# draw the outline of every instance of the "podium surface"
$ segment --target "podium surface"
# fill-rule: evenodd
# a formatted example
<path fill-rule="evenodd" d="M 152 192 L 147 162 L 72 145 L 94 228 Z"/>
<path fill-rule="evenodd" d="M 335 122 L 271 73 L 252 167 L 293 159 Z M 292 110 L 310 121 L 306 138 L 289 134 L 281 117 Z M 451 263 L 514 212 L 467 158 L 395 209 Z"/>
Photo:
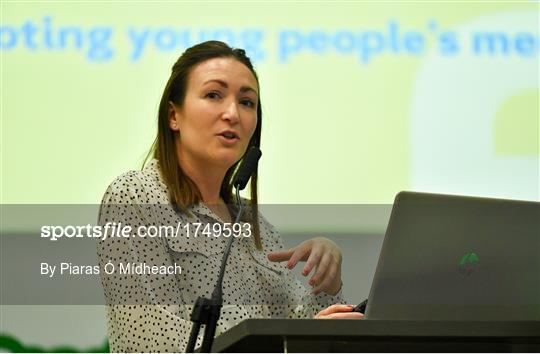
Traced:
<path fill-rule="evenodd" d="M 403 321 L 373 320 L 326 320 L 304 319 L 247 319 L 215 339 L 213 352 L 412 352 L 540 352 L 540 321 Z"/>

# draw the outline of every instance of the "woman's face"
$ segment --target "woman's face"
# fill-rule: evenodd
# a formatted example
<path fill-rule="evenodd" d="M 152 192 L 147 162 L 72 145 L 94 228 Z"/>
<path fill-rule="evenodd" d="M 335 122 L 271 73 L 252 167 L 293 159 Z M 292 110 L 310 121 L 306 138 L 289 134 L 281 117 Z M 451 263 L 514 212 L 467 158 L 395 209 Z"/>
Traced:
<path fill-rule="evenodd" d="M 257 81 L 249 69 L 243 64 L 233 58 L 214 58 L 203 62 L 194 67 L 189 76 L 185 99 L 182 107 L 171 104 L 169 119 L 169 125 L 171 129 L 180 133 L 177 147 L 181 161 L 195 166 L 208 165 L 223 167 L 227 169 L 240 159 L 245 152 L 256 127 L 257 121 L 258 89 Z"/>

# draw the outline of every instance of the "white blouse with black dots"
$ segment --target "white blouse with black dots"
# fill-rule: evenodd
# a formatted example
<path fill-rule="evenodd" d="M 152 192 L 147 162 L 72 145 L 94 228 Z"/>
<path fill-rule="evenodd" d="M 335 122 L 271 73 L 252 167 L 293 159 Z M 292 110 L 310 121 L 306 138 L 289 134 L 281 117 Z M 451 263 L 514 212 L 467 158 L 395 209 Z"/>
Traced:
<path fill-rule="evenodd" d="M 110 349 L 114 352 L 154 352 L 185 351 L 191 328 L 190 313 L 198 296 L 210 297 L 216 282 L 223 253 L 228 237 L 188 236 L 184 233 L 176 237 L 109 237 L 98 243 L 98 256 L 101 267 L 110 262 L 116 265 L 117 272 L 120 264 L 127 265 L 145 264 L 151 266 L 181 266 L 181 274 L 123 274 L 101 275 L 107 304 L 108 330 Z M 247 318 L 311 318 L 322 309 L 336 303 L 344 303 L 341 292 L 334 296 L 322 293 L 315 296 L 296 279 L 283 263 L 273 263 L 266 258 L 269 252 L 283 249 L 281 235 L 260 215 L 260 233 L 264 251 L 257 250 L 252 239 L 245 237 L 236 238 L 231 249 L 223 282 L 223 295 L 224 303 L 216 332 L 217 336 Z M 108 188 L 103 198 L 99 218 L 99 224 L 113 223 L 131 226 L 134 231 L 141 225 L 173 225 L 197 222 L 203 224 L 223 223 L 221 219 L 202 203 L 190 208 L 191 215 L 176 213 L 170 204 L 166 186 L 160 174 L 157 160 L 153 160 L 141 171 L 127 172 L 114 180 Z M 196 345 L 202 343 L 202 330 Z"/>

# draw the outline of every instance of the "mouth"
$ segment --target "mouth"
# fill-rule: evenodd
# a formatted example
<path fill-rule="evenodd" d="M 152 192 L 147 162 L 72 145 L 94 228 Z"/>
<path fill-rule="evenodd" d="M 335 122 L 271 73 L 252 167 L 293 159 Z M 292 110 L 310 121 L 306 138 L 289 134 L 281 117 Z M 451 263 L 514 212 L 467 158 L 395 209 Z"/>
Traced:
<path fill-rule="evenodd" d="M 239 136 L 234 132 L 229 130 L 219 133 L 218 135 L 227 141 L 232 142 L 240 140 Z"/>

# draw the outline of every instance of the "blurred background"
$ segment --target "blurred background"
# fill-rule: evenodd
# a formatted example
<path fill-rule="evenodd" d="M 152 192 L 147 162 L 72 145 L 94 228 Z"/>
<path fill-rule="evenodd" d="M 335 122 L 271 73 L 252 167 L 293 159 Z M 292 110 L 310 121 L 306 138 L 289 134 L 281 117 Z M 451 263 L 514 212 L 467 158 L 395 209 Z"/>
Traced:
<path fill-rule="evenodd" d="M 262 158 L 260 164 L 260 200 L 262 204 L 381 205 L 383 210 L 377 218 L 351 214 L 349 223 L 306 214 L 287 220 L 272 220 L 284 236 L 286 244 L 292 246 L 322 229 L 332 236 L 344 251 L 344 278 L 346 297 L 357 304 L 368 295 L 391 205 L 396 192 L 407 190 L 531 200 L 539 200 L 539 68 L 540 40 L 539 1 L 457 2 L 390 1 L 386 2 L 154 2 L 88 2 L 2 1 L 1 5 L 1 204 L 99 204 L 109 182 L 127 170 L 140 169 L 156 133 L 157 107 L 172 65 L 187 47 L 214 38 L 244 49 L 253 60 L 260 79 L 263 110 Z M 24 306 L 2 303 L 0 350 L 50 351 L 63 348 L 86 351 L 104 350 L 106 334 L 103 306 Z M 2 238 L 32 233 L 32 226 L 22 226 L 23 219 L 2 219 Z M 2 272 L 18 272 L 4 263 Z M 33 257 L 32 249 L 24 257 Z"/>

